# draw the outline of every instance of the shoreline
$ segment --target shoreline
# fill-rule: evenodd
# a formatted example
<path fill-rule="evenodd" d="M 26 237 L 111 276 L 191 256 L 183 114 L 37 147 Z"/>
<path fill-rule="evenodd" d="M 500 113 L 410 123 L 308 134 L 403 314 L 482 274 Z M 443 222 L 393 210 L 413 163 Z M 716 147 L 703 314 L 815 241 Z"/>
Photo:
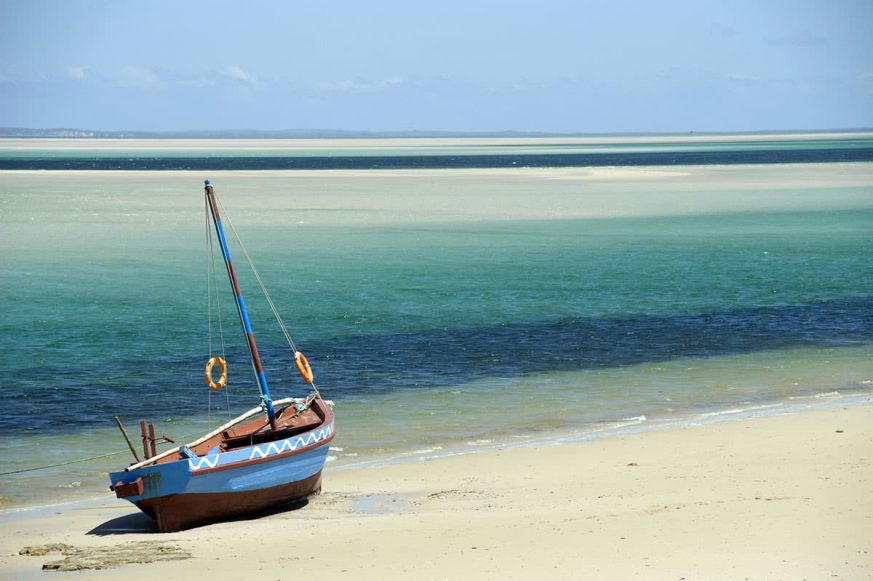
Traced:
<path fill-rule="evenodd" d="M 791 416 L 843 407 L 848 408 L 873 404 L 873 391 L 847 394 L 835 391 L 803 396 L 790 396 L 781 400 L 766 401 L 744 407 L 733 406 L 724 408 L 681 412 L 669 417 L 660 417 L 653 420 L 645 416 L 631 417 L 571 428 L 560 429 L 551 435 L 537 434 L 530 439 L 513 441 L 509 439 L 488 440 L 431 449 L 423 449 L 380 457 L 367 458 L 359 460 L 346 459 L 340 463 L 329 467 L 333 471 L 372 469 L 395 465 L 519 449 L 546 447 L 556 445 L 601 441 L 665 431 L 774 417 Z"/>
<path fill-rule="evenodd" d="M 842 407 L 867 406 L 873 399 L 873 390 L 868 379 L 859 387 L 850 389 L 833 386 L 822 392 L 763 399 L 758 401 L 727 402 L 723 405 L 658 413 L 644 412 L 641 416 L 615 417 L 589 421 L 574 425 L 565 425 L 549 430 L 529 426 L 523 434 L 481 434 L 433 445 L 417 441 L 407 442 L 406 448 L 383 452 L 355 447 L 354 434 L 358 433 L 355 426 L 349 426 L 352 440 L 338 439 L 332 447 L 326 467 L 328 472 L 365 470 L 454 457 L 463 457 L 484 453 L 616 439 L 631 435 L 643 434 L 761 418 L 788 416 Z M 113 500 L 105 491 L 106 472 L 120 468 L 113 460 L 92 464 L 85 462 L 74 462 L 72 477 L 79 479 L 69 500 L 58 503 L 46 503 L 47 496 L 36 495 L 26 499 L 20 498 L 0 509 L 0 523 L 28 517 L 30 512 L 37 514 L 67 507 L 73 508 L 81 504 L 96 505 Z M 57 479 L 52 495 L 64 494 L 70 474 L 58 479 L 56 468 L 51 473 L 38 471 L 28 472 L 28 478 L 36 478 L 41 474 Z M 90 474 L 100 473 L 100 478 L 88 482 L 77 470 Z M 128 456 L 128 450 L 116 447 L 111 453 L 121 458 Z M 106 430 L 106 436 L 121 441 L 113 426 Z"/>
<path fill-rule="evenodd" d="M 140 546 L 143 541 L 165 543 L 191 555 L 189 559 L 85 571 L 88 579 L 186 578 L 197 574 L 224 580 L 255 569 L 278 578 L 291 566 L 297 575 L 318 573 L 333 578 L 458 578 L 472 573 L 481 578 L 580 578 L 626 578 L 635 574 L 655 579 L 698 578 L 857 578 L 873 566 L 873 505 L 867 493 L 873 472 L 868 456 L 873 440 L 873 405 L 870 398 L 849 407 L 838 402 L 786 415 L 770 415 L 672 427 L 600 439 L 478 451 L 474 453 L 366 468 L 326 471 L 323 492 L 301 509 L 163 535 L 146 532 L 149 521 L 128 504 L 114 499 L 46 509 L 28 518 L 5 519 L 0 569 L 6 579 L 37 576 L 43 563 L 64 557 L 19 555 L 22 547 L 63 542 L 92 557 L 101 550 Z M 146 543 L 138 555 L 146 561 L 161 551 Z M 325 541 L 335 548 L 323 558 Z"/>
<path fill-rule="evenodd" d="M 736 404 L 727 407 L 686 410 L 654 418 L 642 416 L 600 421 L 583 425 L 560 428 L 552 432 L 534 432 L 527 438 L 508 436 L 456 442 L 443 446 L 417 447 L 386 453 L 366 453 L 361 458 L 356 452 L 350 457 L 339 458 L 335 453 L 344 451 L 343 446 L 332 446 L 326 467 L 327 474 L 339 472 L 377 469 L 421 462 L 523 449 L 542 448 L 558 445 L 605 441 L 639 435 L 727 423 L 819 412 L 840 408 L 851 408 L 873 404 L 873 390 L 846 392 L 834 391 L 751 403 L 741 407 Z M 62 509 L 68 510 L 115 502 L 109 493 L 102 493 L 98 496 L 84 496 L 56 503 L 45 503 L 38 501 L 0 508 L 0 523 L 38 515 Z M 128 451 L 119 449 L 118 455 Z"/>

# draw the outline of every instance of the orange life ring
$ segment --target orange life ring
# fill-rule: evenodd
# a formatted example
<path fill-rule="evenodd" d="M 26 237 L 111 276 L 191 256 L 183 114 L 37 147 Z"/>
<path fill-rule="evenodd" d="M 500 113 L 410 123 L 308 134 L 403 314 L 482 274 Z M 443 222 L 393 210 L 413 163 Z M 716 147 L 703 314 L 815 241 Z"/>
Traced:
<path fill-rule="evenodd" d="M 209 388 L 215 391 L 219 390 L 225 386 L 227 381 L 227 365 L 225 360 L 220 357 L 212 357 L 207 361 L 205 368 L 205 380 Z M 212 378 L 212 370 L 217 363 L 221 372 L 221 375 L 217 382 L 214 382 Z"/>
<path fill-rule="evenodd" d="M 308 361 L 302 352 L 296 351 L 294 356 L 296 367 L 302 378 L 306 383 L 313 384 L 314 376 Z"/>

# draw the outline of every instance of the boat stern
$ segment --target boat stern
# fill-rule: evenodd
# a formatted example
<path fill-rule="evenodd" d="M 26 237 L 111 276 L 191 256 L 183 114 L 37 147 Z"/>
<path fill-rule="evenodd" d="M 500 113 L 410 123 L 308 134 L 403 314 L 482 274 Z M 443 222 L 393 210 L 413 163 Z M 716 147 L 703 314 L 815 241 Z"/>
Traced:
<path fill-rule="evenodd" d="M 110 484 L 110 490 L 114 491 L 117 498 L 122 499 L 134 496 L 139 496 L 143 494 L 144 490 L 143 477 L 138 477 L 136 480 L 126 483 L 119 481 L 113 484 Z"/>
<path fill-rule="evenodd" d="M 128 500 L 134 504 L 147 499 L 182 492 L 186 486 L 191 474 L 187 461 L 175 461 L 135 469 L 109 473 L 110 485 L 110 490 L 114 491 L 117 498 Z"/>

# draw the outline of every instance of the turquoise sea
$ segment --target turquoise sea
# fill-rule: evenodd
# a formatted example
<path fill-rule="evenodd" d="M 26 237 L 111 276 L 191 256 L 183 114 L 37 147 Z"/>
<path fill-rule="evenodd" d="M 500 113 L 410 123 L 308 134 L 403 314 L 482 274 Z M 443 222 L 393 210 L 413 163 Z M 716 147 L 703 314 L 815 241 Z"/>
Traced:
<path fill-rule="evenodd" d="M 328 471 L 363 463 L 470 451 L 490 447 L 748 413 L 782 413 L 827 402 L 858 402 L 873 397 L 873 163 L 780 165 L 566 169 L 453 169 L 259 172 L 255 171 L 8 171 L 0 173 L 0 372 L 4 405 L 0 419 L 0 509 L 107 495 L 105 473 L 131 461 L 112 419 L 117 414 L 134 433 L 140 418 L 156 422 L 157 430 L 179 440 L 196 435 L 259 401 L 229 294 L 223 286 L 221 301 L 230 381 L 228 393 L 209 394 L 201 375 L 209 355 L 203 178 L 210 178 L 301 350 L 307 353 L 324 396 L 336 402 L 338 433 Z M 231 247 L 275 398 L 304 393 L 283 343 L 239 250 Z"/>

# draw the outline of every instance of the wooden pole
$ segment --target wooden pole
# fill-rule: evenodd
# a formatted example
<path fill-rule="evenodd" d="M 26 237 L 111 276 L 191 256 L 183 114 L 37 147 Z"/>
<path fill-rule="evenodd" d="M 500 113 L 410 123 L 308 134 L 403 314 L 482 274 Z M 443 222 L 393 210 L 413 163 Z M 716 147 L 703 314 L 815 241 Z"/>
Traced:
<path fill-rule="evenodd" d="M 149 423 L 148 426 L 149 439 L 151 451 L 150 457 L 153 457 L 157 455 L 155 434 L 154 425 L 151 423 Z"/>
<path fill-rule="evenodd" d="M 148 440 L 147 429 L 145 420 L 140 420 L 140 425 L 142 441 L 144 458 L 147 459 L 151 458 L 149 445 Z"/>
<path fill-rule="evenodd" d="M 123 425 L 119 417 L 114 415 L 114 419 L 122 434 L 134 458 L 137 463 L 140 461 L 137 454 Z"/>

